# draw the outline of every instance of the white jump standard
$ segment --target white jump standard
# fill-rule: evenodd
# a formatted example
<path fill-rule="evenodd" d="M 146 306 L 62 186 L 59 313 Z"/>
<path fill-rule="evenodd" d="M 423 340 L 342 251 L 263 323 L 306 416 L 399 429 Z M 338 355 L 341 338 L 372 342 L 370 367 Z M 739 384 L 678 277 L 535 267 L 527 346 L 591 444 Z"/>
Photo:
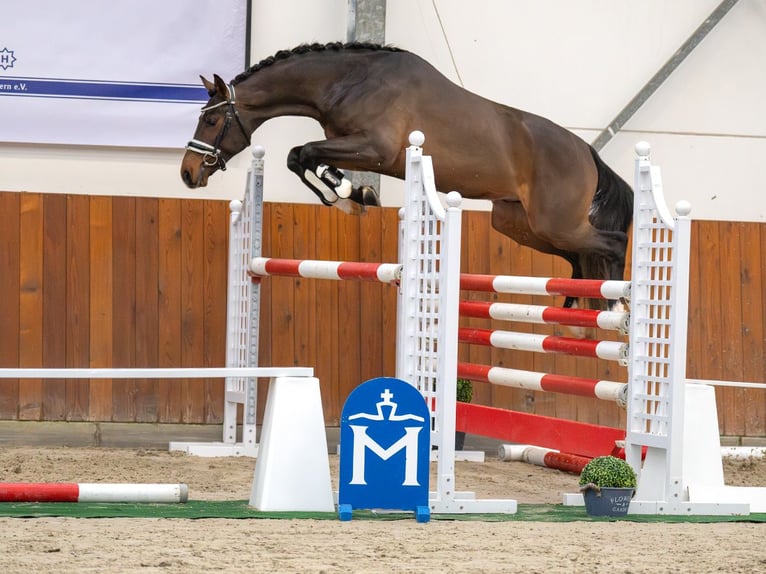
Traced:
<path fill-rule="evenodd" d="M 484 371 L 482 380 L 504 384 L 517 377 L 525 389 L 567 391 L 628 403 L 626 453 L 639 477 L 639 486 L 630 512 L 665 514 L 740 514 L 766 510 L 766 489 L 733 489 L 723 485 L 714 396 L 710 386 L 686 384 L 685 374 L 690 220 L 688 205 L 679 204 L 675 221 L 664 203 L 658 169 L 649 164 L 647 145 L 637 146 L 632 283 L 523 278 L 520 285 L 508 277 L 460 275 L 460 196 L 453 192 L 446 196 L 446 207 L 440 203 L 434 184 L 431 158 L 422 154 L 423 134 L 414 134 L 407 152 L 406 205 L 401 212 L 399 265 L 271 260 L 255 255 L 248 262 L 251 272 L 340 280 L 400 281 L 397 327 L 397 377 L 417 386 L 432 411 L 431 442 L 438 453 L 436 489 L 431 494 L 431 512 L 516 512 L 515 500 L 478 501 L 469 493 L 455 492 L 454 435 L 457 408 L 455 382 L 460 373 Z M 585 319 L 583 308 L 563 319 L 561 311 L 533 310 L 528 306 L 511 320 L 523 314 L 543 323 L 551 312 L 560 323 L 615 328 L 629 333 L 628 384 L 587 380 L 575 381 L 567 377 L 477 365 L 457 365 L 457 348 L 461 307 L 460 290 L 469 286 L 481 289 L 591 297 L 630 300 L 631 314 L 599 312 Z M 477 415 L 489 417 L 477 427 L 487 430 L 488 422 L 502 418 L 489 410 L 513 414 L 517 420 L 534 415 L 460 403 L 462 423 Z M 540 416 L 532 428 L 551 424 L 551 435 L 564 426 L 581 437 L 596 431 L 596 426 Z M 489 305 L 473 312 L 503 320 L 508 308 Z M 533 341 L 520 346 L 544 346 L 543 342 Z M 616 347 L 604 352 L 616 357 Z M 642 463 L 641 452 L 646 450 L 646 461 Z M 587 351 L 599 356 L 594 347 Z"/>

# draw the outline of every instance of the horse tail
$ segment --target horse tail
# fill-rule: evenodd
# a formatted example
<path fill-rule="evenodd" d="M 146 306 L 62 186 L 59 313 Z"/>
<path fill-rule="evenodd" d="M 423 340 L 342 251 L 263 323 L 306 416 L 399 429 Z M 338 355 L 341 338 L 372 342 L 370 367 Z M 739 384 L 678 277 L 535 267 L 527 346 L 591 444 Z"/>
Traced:
<path fill-rule="evenodd" d="M 603 161 L 594 148 L 589 147 L 598 171 L 598 179 L 597 188 L 593 197 L 589 218 L 592 225 L 598 229 L 609 231 L 618 231 L 626 233 L 632 221 L 633 211 L 633 189 Z"/>
<path fill-rule="evenodd" d="M 598 184 L 591 203 L 589 219 L 592 226 L 598 229 L 620 237 L 621 243 L 623 239 L 627 248 L 627 232 L 631 224 L 633 215 L 633 191 L 629 184 L 613 171 L 601 158 L 594 148 L 589 147 L 598 172 Z M 620 262 L 609 261 L 602 256 L 592 255 L 585 255 L 580 258 L 583 275 L 587 278 L 605 278 L 622 280 L 624 271 L 625 254 L 623 250 Z"/>

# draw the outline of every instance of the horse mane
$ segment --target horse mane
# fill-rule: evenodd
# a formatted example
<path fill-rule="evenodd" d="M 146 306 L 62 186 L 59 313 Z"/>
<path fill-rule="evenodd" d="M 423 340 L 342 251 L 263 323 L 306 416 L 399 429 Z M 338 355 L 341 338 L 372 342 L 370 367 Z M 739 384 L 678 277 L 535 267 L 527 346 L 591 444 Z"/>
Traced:
<path fill-rule="evenodd" d="M 339 42 L 334 42 L 323 44 L 318 43 L 306 44 L 302 44 L 289 50 L 282 50 L 262 60 L 234 78 L 232 84 L 237 84 L 245 80 L 260 70 L 270 66 L 278 61 L 286 59 L 293 56 L 314 52 L 332 51 L 337 52 L 345 50 L 368 50 L 377 51 L 400 52 L 405 50 L 389 45 L 385 45 L 369 42 L 351 42 L 347 43 Z"/>

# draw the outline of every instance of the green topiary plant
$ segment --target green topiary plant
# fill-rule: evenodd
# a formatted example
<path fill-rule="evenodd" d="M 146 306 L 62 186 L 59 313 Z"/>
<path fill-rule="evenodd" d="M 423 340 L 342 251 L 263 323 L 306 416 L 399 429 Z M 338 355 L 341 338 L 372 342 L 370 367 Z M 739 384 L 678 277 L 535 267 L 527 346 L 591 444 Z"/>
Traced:
<path fill-rule="evenodd" d="M 601 456 L 593 459 L 582 469 L 580 476 L 579 483 L 581 491 L 592 490 L 600 491 L 601 488 L 636 488 L 637 482 L 636 474 L 630 465 L 624 460 L 611 456 Z"/>
<path fill-rule="evenodd" d="M 470 380 L 458 378 L 456 382 L 456 397 L 457 401 L 467 403 L 471 402 L 473 393 L 472 384 Z M 466 432 L 456 430 L 455 435 L 455 450 L 463 450 Z"/>
<path fill-rule="evenodd" d="M 457 381 L 457 388 L 456 395 L 457 401 L 468 403 L 470 403 L 472 399 L 473 392 L 472 385 L 471 381 L 466 379 L 458 378 Z"/>

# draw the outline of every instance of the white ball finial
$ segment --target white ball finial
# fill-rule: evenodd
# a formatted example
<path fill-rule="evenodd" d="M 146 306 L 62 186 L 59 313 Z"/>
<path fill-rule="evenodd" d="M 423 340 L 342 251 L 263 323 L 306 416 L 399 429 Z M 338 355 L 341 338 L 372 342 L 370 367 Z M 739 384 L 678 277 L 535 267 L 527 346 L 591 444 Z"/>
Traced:
<path fill-rule="evenodd" d="M 409 136 L 409 141 L 410 145 L 413 145 L 421 148 L 425 140 L 425 135 L 420 130 L 416 130 L 411 132 Z"/>
<path fill-rule="evenodd" d="M 263 146 L 257 145 L 252 147 L 252 154 L 254 158 L 259 159 L 263 158 L 265 155 L 265 149 Z"/>
<path fill-rule="evenodd" d="M 689 215 L 692 209 L 691 203 L 686 200 L 681 200 L 676 203 L 675 210 L 678 215 L 684 217 Z"/>
<path fill-rule="evenodd" d="M 446 196 L 446 202 L 449 207 L 459 207 L 462 201 L 462 197 L 460 193 L 456 191 L 450 191 Z"/>
<path fill-rule="evenodd" d="M 640 141 L 635 145 L 635 150 L 638 156 L 643 157 L 649 157 L 651 147 L 649 143 L 645 141 Z"/>
<path fill-rule="evenodd" d="M 236 200 L 232 200 L 229 204 L 230 211 L 238 213 L 241 212 L 243 205 L 242 201 L 238 200 L 234 199 Z"/>

